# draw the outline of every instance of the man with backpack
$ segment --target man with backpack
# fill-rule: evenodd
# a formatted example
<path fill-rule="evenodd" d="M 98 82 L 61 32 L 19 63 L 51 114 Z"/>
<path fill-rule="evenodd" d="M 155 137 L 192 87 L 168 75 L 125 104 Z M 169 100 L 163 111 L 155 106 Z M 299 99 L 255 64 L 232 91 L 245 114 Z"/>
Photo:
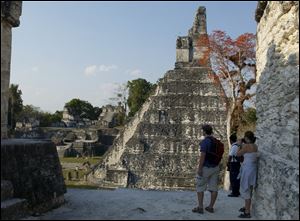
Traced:
<path fill-rule="evenodd" d="M 214 205 L 217 198 L 218 192 L 218 176 L 220 171 L 219 164 L 222 158 L 224 151 L 224 145 L 217 139 L 212 136 L 213 130 L 210 125 L 205 125 L 202 127 L 204 138 L 200 143 L 200 160 L 199 165 L 197 170 L 196 181 L 196 187 L 198 202 L 198 206 L 191 211 L 203 214 L 203 204 L 204 192 L 207 188 L 211 193 L 211 197 L 210 204 L 204 209 L 213 214 L 214 210 Z"/>

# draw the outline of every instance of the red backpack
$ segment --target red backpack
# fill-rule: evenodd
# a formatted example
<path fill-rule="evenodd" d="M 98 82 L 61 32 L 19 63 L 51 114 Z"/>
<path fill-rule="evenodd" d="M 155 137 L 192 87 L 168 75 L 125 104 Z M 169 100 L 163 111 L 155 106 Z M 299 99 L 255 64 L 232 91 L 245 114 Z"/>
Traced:
<path fill-rule="evenodd" d="M 218 165 L 222 159 L 224 151 L 224 145 L 221 141 L 214 137 L 208 137 L 213 143 L 214 144 L 213 147 L 211 147 L 209 152 L 207 152 L 207 156 L 209 161 L 214 164 Z"/>

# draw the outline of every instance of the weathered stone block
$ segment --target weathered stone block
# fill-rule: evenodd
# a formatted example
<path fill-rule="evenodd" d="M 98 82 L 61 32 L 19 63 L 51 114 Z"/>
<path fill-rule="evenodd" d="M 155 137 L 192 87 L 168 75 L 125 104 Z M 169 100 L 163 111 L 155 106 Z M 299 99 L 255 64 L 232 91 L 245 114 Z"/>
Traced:
<path fill-rule="evenodd" d="M 1 140 L 1 178 L 9 181 L 12 183 L 14 191 L 14 197 L 26 199 L 29 204 L 29 208 L 34 211 L 46 211 L 63 203 L 63 196 L 66 191 L 61 167 L 55 145 L 51 142 L 47 141 L 16 139 L 11 140 Z"/>
<path fill-rule="evenodd" d="M 176 49 L 176 61 L 179 62 L 189 62 L 190 60 L 190 50 L 188 49 Z"/>
<path fill-rule="evenodd" d="M 27 200 L 23 199 L 13 198 L 14 199 L 10 199 L 3 201 L 1 201 L 1 220 L 16 220 L 24 217 L 27 215 L 29 215 L 28 204 Z"/>
<path fill-rule="evenodd" d="M 2 180 L 1 181 L 1 201 L 7 200 L 8 199 L 13 198 L 14 193 L 12 183 L 10 181 Z"/>

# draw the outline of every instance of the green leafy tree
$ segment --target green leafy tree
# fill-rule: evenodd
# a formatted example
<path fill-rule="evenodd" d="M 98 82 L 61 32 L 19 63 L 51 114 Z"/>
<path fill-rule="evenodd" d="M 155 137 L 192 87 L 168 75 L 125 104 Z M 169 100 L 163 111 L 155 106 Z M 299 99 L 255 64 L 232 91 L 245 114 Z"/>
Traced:
<path fill-rule="evenodd" d="M 65 107 L 69 109 L 71 113 L 71 114 L 79 116 L 82 120 L 82 118 L 87 118 L 91 120 L 96 120 L 99 114 L 98 115 L 96 114 L 100 111 L 97 109 L 95 114 L 95 108 L 87 101 L 85 101 L 75 98 L 65 104 Z"/>
<path fill-rule="evenodd" d="M 17 116 L 16 121 L 23 122 L 30 122 L 32 120 L 36 120 L 41 121 L 42 117 L 42 113 L 39 107 L 38 107 L 31 105 L 25 105 L 19 115 Z"/>
<path fill-rule="evenodd" d="M 49 127 L 54 123 L 61 122 L 62 118 L 62 111 L 57 111 L 53 114 L 52 114 L 48 112 L 43 112 L 43 111 L 39 113 L 40 126 L 43 127 Z"/>
<path fill-rule="evenodd" d="M 32 105 L 27 105 L 23 106 L 22 110 L 18 115 L 17 120 L 22 122 L 25 121 L 23 120 L 28 121 L 32 119 L 35 119 L 40 121 L 40 126 L 43 127 L 47 127 L 51 126 L 52 123 L 61 122 L 62 118 L 62 111 L 56 111 L 54 114 L 47 112 L 42 111 L 40 108 Z"/>
<path fill-rule="evenodd" d="M 63 114 L 63 113 L 64 112 L 60 111 L 57 110 L 53 115 L 52 113 L 51 119 L 52 123 L 59 122 L 61 122 Z"/>
<path fill-rule="evenodd" d="M 48 112 L 40 112 L 40 126 L 43 127 L 47 127 L 51 126 L 52 120 L 52 114 Z"/>
<path fill-rule="evenodd" d="M 128 81 L 127 86 L 129 89 L 129 95 L 127 101 L 128 106 L 130 110 L 129 114 L 127 115 L 130 117 L 134 116 L 134 115 L 142 106 L 146 100 L 150 95 L 152 91 L 156 88 L 156 84 L 153 84 L 149 82 L 144 79 L 139 78 L 131 81 Z"/>
<path fill-rule="evenodd" d="M 32 105 L 25 105 L 22 110 L 20 114 L 18 115 L 17 120 L 19 121 L 23 121 L 25 119 L 31 119 L 29 118 L 37 119 L 39 120 L 41 116 L 41 112 L 40 108 Z"/>
<path fill-rule="evenodd" d="M 16 123 L 16 119 L 21 112 L 22 112 L 23 106 L 23 101 L 21 95 L 22 95 L 22 91 L 18 88 L 19 86 L 20 85 L 11 84 L 9 90 L 9 96 L 8 119 L 8 123 L 9 125 L 12 129 L 15 128 Z"/>
<path fill-rule="evenodd" d="M 96 106 L 95 108 L 94 106 L 94 114 L 96 118 L 94 119 L 97 119 L 101 113 L 102 111 L 102 109 L 101 108 Z"/>
<path fill-rule="evenodd" d="M 117 113 L 116 118 L 117 122 L 117 126 L 123 126 L 125 124 L 126 120 L 126 116 L 125 112 L 120 112 L 122 113 Z"/>

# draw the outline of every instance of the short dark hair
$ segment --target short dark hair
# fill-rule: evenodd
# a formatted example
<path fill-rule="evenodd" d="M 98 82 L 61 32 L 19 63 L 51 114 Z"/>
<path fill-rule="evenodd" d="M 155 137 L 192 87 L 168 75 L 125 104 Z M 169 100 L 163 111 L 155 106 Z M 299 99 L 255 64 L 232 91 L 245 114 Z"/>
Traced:
<path fill-rule="evenodd" d="M 202 130 L 208 135 L 211 135 L 213 132 L 213 130 L 211 126 L 207 124 L 206 124 L 202 126 Z"/>
<path fill-rule="evenodd" d="M 237 141 L 237 135 L 236 134 L 232 134 L 230 137 L 230 141 L 234 143 L 235 142 Z"/>
<path fill-rule="evenodd" d="M 253 132 L 251 131 L 246 131 L 244 135 L 244 137 L 248 138 L 249 139 L 251 143 L 255 143 L 256 139 L 256 138 Z"/>

